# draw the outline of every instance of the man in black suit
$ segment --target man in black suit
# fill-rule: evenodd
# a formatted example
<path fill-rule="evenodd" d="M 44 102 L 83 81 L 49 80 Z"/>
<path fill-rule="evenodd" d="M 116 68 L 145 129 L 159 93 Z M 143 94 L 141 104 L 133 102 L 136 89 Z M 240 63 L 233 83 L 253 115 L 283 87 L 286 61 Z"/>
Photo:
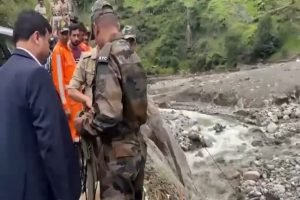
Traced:
<path fill-rule="evenodd" d="M 70 132 L 67 120 L 58 96 L 55 90 L 50 76 L 42 66 L 46 61 L 49 54 L 49 39 L 52 30 L 47 20 L 38 13 L 33 11 L 24 11 L 19 16 L 15 24 L 13 38 L 17 48 L 11 57 L 0 69 L 0 200 L 78 200 L 80 195 L 80 179 L 78 158 L 70 136 Z"/>

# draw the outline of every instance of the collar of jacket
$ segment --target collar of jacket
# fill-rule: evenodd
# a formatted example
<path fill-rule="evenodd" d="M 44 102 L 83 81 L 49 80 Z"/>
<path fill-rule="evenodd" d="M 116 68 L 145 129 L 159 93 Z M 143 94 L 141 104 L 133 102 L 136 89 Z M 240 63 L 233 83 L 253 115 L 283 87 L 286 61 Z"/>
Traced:
<path fill-rule="evenodd" d="M 31 55 L 26 51 L 21 48 L 17 48 L 13 51 L 12 55 L 17 55 L 30 59 L 35 60 L 33 61 L 37 62 L 38 65 L 42 66 L 41 63 L 37 60 L 38 59 L 33 56 L 35 55 Z"/>

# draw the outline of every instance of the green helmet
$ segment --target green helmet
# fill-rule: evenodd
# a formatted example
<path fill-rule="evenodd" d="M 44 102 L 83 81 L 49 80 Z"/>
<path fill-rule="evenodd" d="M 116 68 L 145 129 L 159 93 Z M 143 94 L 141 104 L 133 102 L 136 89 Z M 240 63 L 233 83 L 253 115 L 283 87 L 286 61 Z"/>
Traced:
<path fill-rule="evenodd" d="M 136 40 L 136 34 L 134 28 L 131 26 L 126 25 L 123 29 L 122 32 L 124 39 L 128 39 L 132 38 L 132 39 Z"/>

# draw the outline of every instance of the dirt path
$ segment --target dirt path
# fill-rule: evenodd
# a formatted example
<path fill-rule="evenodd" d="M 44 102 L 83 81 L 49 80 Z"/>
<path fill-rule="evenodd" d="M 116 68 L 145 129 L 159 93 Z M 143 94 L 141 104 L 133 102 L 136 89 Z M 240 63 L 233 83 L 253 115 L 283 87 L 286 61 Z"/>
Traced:
<path fill-rule="evenodd" d="M 170 78 L 167 80 L 164 79 L 149 86 L 149 90 L 155 101 L 159 103 L 168 102 L 201 102 L 212 103 L 223 106 L 229 106 L 241 104 L 247 107 L 259 107 L 264 105 L 264 101 L 272 98 L 272 96 L 281 95 L 291 93 L 295 90 L 299 93 L 300 82 L 298 77 L 300 77 L 300 62 L 290 62 L 288 63 L 275 64 L 270 66 L 263 66 L 258 69 L 241 71 L 232 73 L 227 73 L 207 75 L 199 76 Z"/>

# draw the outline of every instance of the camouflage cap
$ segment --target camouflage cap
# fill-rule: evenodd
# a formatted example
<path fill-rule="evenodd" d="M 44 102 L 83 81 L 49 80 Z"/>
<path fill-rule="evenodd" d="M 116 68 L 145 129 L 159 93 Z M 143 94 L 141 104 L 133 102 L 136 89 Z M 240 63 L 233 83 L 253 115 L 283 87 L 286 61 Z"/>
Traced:
<path fill-rule="evenodd" d="M 129 39 L 131 38 L 135 40 L 136 38 L 136 34 L 134 28 L 132 26 L 128 26 L 128 25 L 124 27 L 122 31 L 122 33 L 124 37 L 124 39 Z"/>
<path fill-rule="evenodd" d="M 114 13 L 113 8 L 111 4 L 105 0 L 96 0 L 91 9 L 91 18 L 92 22 L 98 17 L 101 15 L 108 13 Z"/>

